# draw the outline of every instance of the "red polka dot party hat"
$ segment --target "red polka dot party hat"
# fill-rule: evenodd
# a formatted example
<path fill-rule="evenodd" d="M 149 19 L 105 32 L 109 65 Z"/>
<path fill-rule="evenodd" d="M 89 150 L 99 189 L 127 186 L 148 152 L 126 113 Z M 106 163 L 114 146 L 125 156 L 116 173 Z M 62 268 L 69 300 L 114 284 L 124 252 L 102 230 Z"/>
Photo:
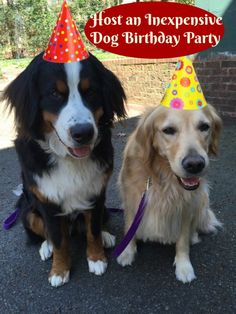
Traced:
<path fill-rule="evenodd" d="M 81 38 L 81 36 L 78 30 L 75 22 L 72 18 L 67 2 L 64 0 L 61 11 L 60 13 L 47 47 L 44 54 L 43 59 L 50 62 L 59 63 L 67 63 L 79 61 L 90 57 Z"/>
<path fill-rule="evenodd" d="M 169 108 L 189 110 L 196 110 L 206 107 L 207 103 L 203 93 L 192 63 L 190 57 L 181 57 L 178 62 L 170 83 L 168 85 L 164 96 L 161 102 L 161 106 L 162 105 Z"/>

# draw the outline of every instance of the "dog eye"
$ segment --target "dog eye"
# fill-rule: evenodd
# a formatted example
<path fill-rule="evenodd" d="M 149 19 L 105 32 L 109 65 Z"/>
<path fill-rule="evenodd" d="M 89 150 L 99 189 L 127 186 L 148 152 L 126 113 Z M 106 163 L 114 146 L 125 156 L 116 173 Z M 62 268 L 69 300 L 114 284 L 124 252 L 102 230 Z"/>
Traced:
<path fill-rule="evenodd" d="M 174 135 L 176 133 L 176 129 L 172 127 L 167 127 L 163 129 L 162 132 L 168 135 Z"/>
<path fill-rule="evenodd" d="M 201 123 L 198 128 L 200 128 L 198 129 L 202 132 L 208 131 L 210 127 L 209 124 L 205 123 Z"/>
<path fill-rule="evenodd" d="M 53 98 L 61 99 L 63 97 L 62 94 L 55 89 L 54 88 L 51 92 L 51 96 L 55 97 Z"/>
<path fill-rule="evenodd" d="M 95 94 L 95 90 L 91 88 L 90 88 L 85 91 L 83 91 L 83 95 L 87 97 L 93 97 Z"/>

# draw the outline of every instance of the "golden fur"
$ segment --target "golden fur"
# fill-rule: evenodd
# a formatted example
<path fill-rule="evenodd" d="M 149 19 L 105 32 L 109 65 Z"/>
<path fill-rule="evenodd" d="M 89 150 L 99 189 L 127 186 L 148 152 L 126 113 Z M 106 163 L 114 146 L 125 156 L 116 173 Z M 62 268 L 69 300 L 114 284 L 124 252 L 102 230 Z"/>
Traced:
<path fill-rule="evenodd" d="M 221 120 L 212 106 L 209 105 L 202 110 L 193 111 L 175 110 L 160 106 L 148 110 L 141 118 L 136 129 L 130 137 L 125 149 L 123 163 L 119 178 L 119 183 L 125 211 L 125 234 L 129 228 L 132 222 L 142 194 L 145 189 L 147 178 L 151 178 L 152 184 L 147 194 L 148 201 L 143 219 L 133 239 L 122 254 L 118 257 L 118 261 L 122 266 L 129 265 L 134 261 L 136 250 L 136 239 L 156 241 L 163 243 L 176 243 L 176 251 L 175 262 L 177 279 L 183 282 L 191 282 L 195 277 L 194 271 L 189 258 L 189 244 L 198 242 L 198 231 L 208 232 L 215 231 L 217 226 L 221 225 L 209 207 L 209 194 L 207 181 L 205 177 L 206 169 L 209 163 L 209 155 L 217 155 Z M 193 190 L 187 190 L 180 184 L 181 178 L 192 177 L 183 167 L 184 157 L 192 155 L 201 157 L 205 163 L 204 168 L 197 174 L 192 175 L 195 181 L 200 185 Z M 171 132 L 174 128 L 175 134 L 167 134 L 164 132 Z"/>

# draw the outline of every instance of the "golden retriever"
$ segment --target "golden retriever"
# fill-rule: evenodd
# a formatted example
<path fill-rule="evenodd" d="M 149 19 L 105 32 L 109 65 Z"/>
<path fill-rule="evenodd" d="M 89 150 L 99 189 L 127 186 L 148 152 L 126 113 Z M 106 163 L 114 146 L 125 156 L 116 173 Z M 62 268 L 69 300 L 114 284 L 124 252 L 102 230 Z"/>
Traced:
<path fill-rule="evenodd" d="M 209 161 L 209 156 L 217 154 L 221 127 L 221 120 L 212 106 L 208 105 L 204 109 L 191 111 L 170 109 L 162 106 L 150 109 L 142 116 L 136 129 L 130 137 L 125 150 L 123 163 L 119 178 L 119 183 L 125 211 L 125 234 L 129 228 L 133 220 L 148 178 L 150 178 L 152 183 L 147 193 L 147 204 L 143 218 L 135 236 L 116 261 L 123 266 L 131 265 L 134 260 L 136 251 L 136 240 L 155 241 L 165 244 L 176 243 L 175 267 L 176 278 L 184 283 L 189 282 L 196 278 L 189 256 L 189 245 L 199 242 L 198 231 L 205 232 L 215 231 L 221 225 L 209 207 L 209 192 L 207 180 L 205 176 Z"/>

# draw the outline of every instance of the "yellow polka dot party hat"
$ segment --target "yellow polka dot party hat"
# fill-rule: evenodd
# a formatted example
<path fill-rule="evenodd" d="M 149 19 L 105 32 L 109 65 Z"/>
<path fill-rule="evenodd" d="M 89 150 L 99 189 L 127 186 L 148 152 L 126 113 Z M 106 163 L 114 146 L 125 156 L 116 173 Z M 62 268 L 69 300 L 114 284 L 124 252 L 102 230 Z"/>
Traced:
<path fill-rule="evenodd" d="M 164 96 L 160 104 L 166 107 L 175 109 L 192 110 L 198 110 L 208 105 L 202 91 L 200 84 L 197 77 L 192 63 L 190 57 L 181 57 L 178 62 L 170 83 L 168 85 Z"/>

